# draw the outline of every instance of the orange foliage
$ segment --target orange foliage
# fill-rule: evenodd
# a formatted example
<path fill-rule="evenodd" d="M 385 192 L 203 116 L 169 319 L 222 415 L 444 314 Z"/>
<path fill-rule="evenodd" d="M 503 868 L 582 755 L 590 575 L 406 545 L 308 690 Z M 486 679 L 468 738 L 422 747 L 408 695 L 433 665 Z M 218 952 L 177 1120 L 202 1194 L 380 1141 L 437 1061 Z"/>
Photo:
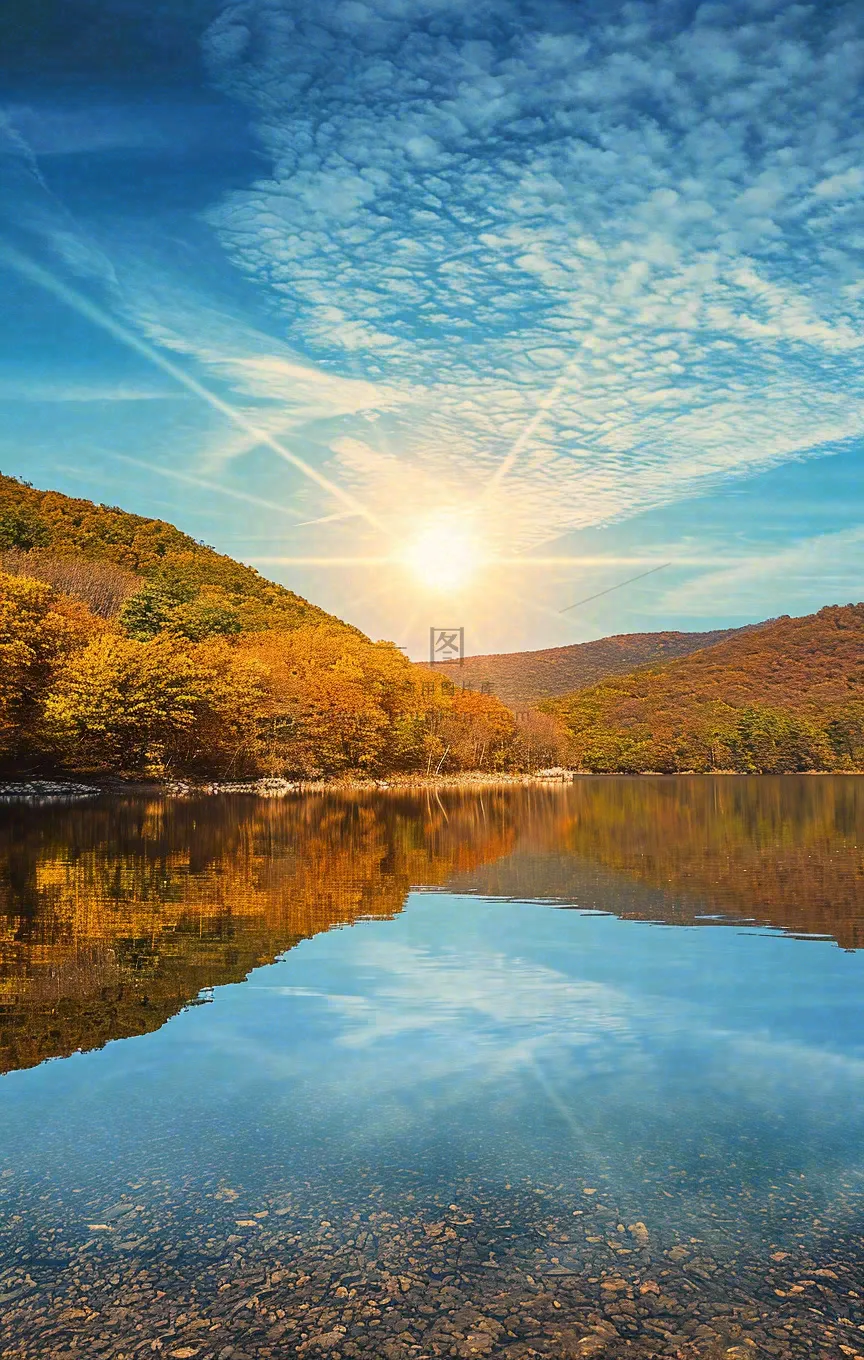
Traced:
<path fill-rule="evenodd" d="M 430 807 L 424 799 L 373 800 L 348 795 L 293 799 L 112 800 L 110 804 L 62 806 L 34 818 L 28 809 L 11 809 L 0 828 L 0 1072 L 157 1028 L 207 987 L 241 980 L 248 971 L 318 932 L 373 916 L 382 920 L 399 912 L 413 884 L 444 884 L 455 869 L 470 870 L 487 858 L 506 854 L 514 841 L 514 819 L 500 790 L 486 796 L 485 805 L 445 790 Z"/>

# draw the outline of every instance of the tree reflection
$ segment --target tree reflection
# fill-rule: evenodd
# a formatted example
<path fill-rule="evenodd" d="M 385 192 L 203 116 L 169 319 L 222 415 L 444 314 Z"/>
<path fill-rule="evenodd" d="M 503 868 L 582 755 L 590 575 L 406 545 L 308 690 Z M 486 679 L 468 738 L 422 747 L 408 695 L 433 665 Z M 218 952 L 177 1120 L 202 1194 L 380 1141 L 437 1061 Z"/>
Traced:
<path fill-rule="evenodd" d="M 765 922 L 795 933 L 830 936 L 849 949 L 864 945 L 864 789 L 855 777 L 769 779 L 585 779 L 567 787 L 313 796 L 280 800 L 241 798 L 102 798 L 96 803 L 44 808 L 8 807 L 0 839 L 0 1067 L 6 1071 L 158 1028 L 180 1010 L 321 931 L 400 912 L 411 888 L 444 888 L 605 910 L 626 917 L 692 924 L 713 913 Z"/>

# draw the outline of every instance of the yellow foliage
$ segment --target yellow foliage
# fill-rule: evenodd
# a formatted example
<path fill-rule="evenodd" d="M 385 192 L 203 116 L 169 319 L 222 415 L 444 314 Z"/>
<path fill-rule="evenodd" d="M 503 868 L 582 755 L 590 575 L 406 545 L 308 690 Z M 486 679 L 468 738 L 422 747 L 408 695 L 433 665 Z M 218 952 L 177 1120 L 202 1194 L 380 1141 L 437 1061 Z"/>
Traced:
<path fill-rule="evenodd" d="M 288 589 L 260 576 L 254 569 L 197 542 L 169 523 L 136 515 L 119 509 L 49 491 L 42 491 L 0 473 L 0 550 L 17 550 L 23 557 L 34 551 L 41 562 L 53 558 L 65 558 L 68 572 L 70 560 L 115 564 L 125 575 L 184 583 L 190 599 L 204 588 L 215 588 L 229 597 L 246 632 L 273 627 L 284 629 L 321 621 L 348 631 L 355 631 Z"/>
<path fill-rule="evenodd" d="M 266 774 L 295 778 L 314 778 L 356 773 L 504 768 L 512 760 L 517 729 L 512 713 L 493 696 L 455 690 L 450 682 L 410 663 L 392 643 L 375 643 L 337 623 L 315 623 L 282 631 L 209 634 L 208 610 L 221 611 L 226 605 L 215 590 L 172 605 L 170 626 L 150 630 L 149 615 L 163 606 L 158 592 L 133 597 L 138 636 L 129 636 L 124 617 L 113 624 L 97 618 L 79 601 L 64 597 L 45 582 L 18 575 L 1 577 L 0 602 L 0 751 L 14 766 L 51 756 L 68 770 L 152 776 L 193 774 L 244 777 Z"/>
<path fill-rule="evenodd" d="M 381 766 L 391 743 L 393 719 L 415 692 L 414 668 L 392 645 L 372 642 L 322 624 L 285 633 L 270 632 L 240 639 L 236 653 L 260 664 L 267 673 L 267 698 L 260 714 L 260 757 L 263 768 L 272 773 L 313 776 L 352 770 L 370 770 Z"/>
<path fill-rule="evenodd" d="M 17 753 L 32 739 L 41 701 L 51 681 L 57 664 L 76 647 L 100 629 L 100 623 L 78 602 L 61 596 L 47 583 L 30 578 L 0 573 L 0 754 Z"/>

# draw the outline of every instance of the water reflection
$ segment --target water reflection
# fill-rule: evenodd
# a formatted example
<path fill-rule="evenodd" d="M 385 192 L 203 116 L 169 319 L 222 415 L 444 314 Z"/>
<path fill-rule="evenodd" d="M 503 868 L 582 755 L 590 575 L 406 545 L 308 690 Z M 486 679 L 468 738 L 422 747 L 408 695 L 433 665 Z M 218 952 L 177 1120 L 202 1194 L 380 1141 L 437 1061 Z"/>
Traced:
<path fill-rule="evenodd" d="M 445 1356 L 708 1360 L 861 1356 L 864 1199 L 864 983 L 860 780 L 832 779 L 590 779 L 568 788 L 287 800 L 115 800 L 69 808 L 9 809 L 0 842 L 5 1064 L 0 1097 L 0 1353 L 15 1360 L 81 1355 L 168 1355 L 177 1360 L 267 1360 L 274 1356 L 425 1360 Z"/>
<path fill-rule="evenodd" d="M 182 1007 L 323 930 L 369 917 L 385 919 L 402 910 L 410 888 L 446 887 L 498 897 L 540 899 L 677 924 L 692 924 L 717 914 L 763 922 L 796 933 L 831 937 L 847 949 L 864 944 L 864 791 L 858 778 L 590 779 L 567 788 L 487 790 L 481 795 L 442 790 L 441 794 L 325 796 L 287 801 L 232 798 L 178 800 L 125 798 L 50 808 L 5 807 L 0 832 L 0 1070 L 7 1071 L 156 1029 Z"/>
<path fill-rule="evenodd" d="M 850 950 L 864 947 L 864 779 L 855 777 L 590 779 L 579 782 L 552 809 L 531 804 L 520 818 L 520 836 L 513 852 L 460 879 L 461 883 L 492 895 L 541 898 L 612 911 L 621 916 L 690 925 L 713 913 L 767 924 L 797 934 L 828 937 Z"/>

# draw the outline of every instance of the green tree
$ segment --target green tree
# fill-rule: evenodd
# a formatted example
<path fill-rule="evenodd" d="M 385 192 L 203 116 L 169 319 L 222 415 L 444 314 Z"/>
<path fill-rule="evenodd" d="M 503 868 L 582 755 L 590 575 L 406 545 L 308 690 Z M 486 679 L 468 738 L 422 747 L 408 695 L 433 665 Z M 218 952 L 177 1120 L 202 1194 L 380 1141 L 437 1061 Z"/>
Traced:
<path fill-rule="evenodd" d="M 791 712 L 753 705 L 739 710 L 734 730 L 728 738 L 736 769 L 748 773 L 781 773 L 830 768 L 833 764 L 832 753 L 826 737 L 813 723 Z"/>
<path fill-rule="evenodd" d="M 226 597 L 210 596 L 202 593 L 198 598 L 178 606 L 170 611 L 165 627 L 172 634 L 193 641 L 202 641 L 210 637 L 236 635 L 242 631 L 242 624 L 237 610 Z"/>
<path fill-rule="evenodd" d="M 46 546 L 51 540 L 51 533 L 46 523 L 34 509 L 24 504 L 10 502 L 0 504 L 0 549 L 18 549 L 24 551 Z"/>
<path fill-rule="evenodd" d="M 864 761 L 864 701 L 852 701 L 835 712 L 825 725 L 825 735 L 839 765 L 845 768 L 859 767 Z"/>
<path fill-rule="evenodd" d="M 192 583 L 160 575 L 156 575 L 147 580 L 141 588 L 126 600 L 120 612 L 120 622 L 131 638 L 138 641 L 146 641 L 155 637 L 167 628 L 176 608 L 192 603 L 198 591 Z"/>

